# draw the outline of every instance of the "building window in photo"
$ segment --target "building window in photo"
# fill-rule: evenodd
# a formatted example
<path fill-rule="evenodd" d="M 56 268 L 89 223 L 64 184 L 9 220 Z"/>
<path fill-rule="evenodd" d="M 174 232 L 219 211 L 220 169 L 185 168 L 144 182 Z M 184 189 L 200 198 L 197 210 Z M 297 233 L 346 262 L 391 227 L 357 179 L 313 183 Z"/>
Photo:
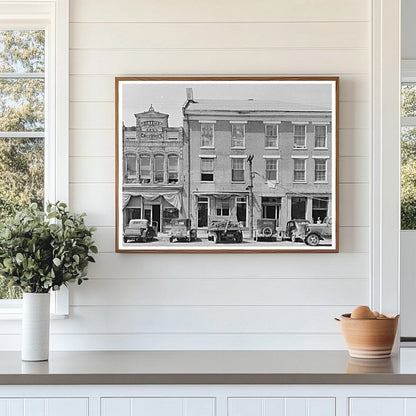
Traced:
<path fill-rule="evenodd" d="M 326 138 L 327 132 L 327 127 L 324 125 L 316 125 L 315 128 L 315 148 L 326 148 L 327 146 L 327 136 Z"/>
<path fill-rule="evenodd" d="M 232 132 L 231 137 L 232 135 L 231 142 L 231 147 L 234 148 L 244 148 L 245 146 L 245 124 L 239 123 L 233 123 L 231 126 Z"/>
<path fill-rule="evenodd" d="M 312 207 L 312 213 L 313 221 L 314 223 L 321 222 L 328 216 L 328 202 L 329 198 L 327 197 L 319 197 L 317 198 L 313 198 Z"/>
<path fill-rule="evenodd" d="M 150 156 L 148 155 L 141 155 L 140 158 L 140 182 L 143 183 L 150 183 L 151 176 L 150 161 Z"/>
<path fill-rule="evenodd" d="M 277 181 L 278 175 L 277 176 L 278 163 L 277 159 L 267 159 L 265 160 L 266 166 L 266 180 Z"/>
<path fill-rule="evenodd" d="M 315 182 L 327 182 L 327 160 L 325 159 L 315 159 Z"/>
<path fill-rule="evenodd" d="M 306 180 L 306 160 L 304 159 L 294 159 L 294 182 L 305 182 Z"/>
<path fill-rule="evenodd" d="M 265 125 L 265 136 L 266 138 L 265 143 L 265 147 L 274 147 L 274 148 L 278 147 L 278 126 L 275 124 L 271 125 Z"/>
<path fill-rule="evenodd" d="M 206 182 L 210 182 L 214 181 L 214 159 L 212 158 L 201 158 L 201 181 Z"/>
<path fill-rule="evenodd" d="M 177 183 L 179 179 L 179 157 L 176 155 L 169 155 L 168 158 L 168 183 Z"/>
<path fill-rule="evenodd" d="M 244 161 L 246 161 L 242 158 L 233 158 L 231 159 L 232 173 L 232 181 L 235 182 L 243 182 L 244 180 Z"/>
<path fill-rule="evenodd" d="M 294 125 L 294 148 L 306 148 L 306 125 Z"/>
<path fill-rule="evenodd" d="M 216 215 L 219 216 L 226 216 L 228 217 L 230 213 L 230 205 L 229 198 L 225 199 L 216 199 Z"/>
<path fill-rule="evenodd" d="M 136 156 L 134 155 L 127 155 L 126 160 L 126 171 L 127 177 L 132 177 L 136 176 Z"/>
<path fill-rule="evenodd" d="M 214 124 L 212 123 L 202 123 L 201 126 L 201 147 L 214 147 Z"/>
<path fill-rule="evenodd" d="M 157 183 L 163 183 L 164 181 L 164 156 L 162 155 L 156 155 L 154 158 L 154 182 Z"/>

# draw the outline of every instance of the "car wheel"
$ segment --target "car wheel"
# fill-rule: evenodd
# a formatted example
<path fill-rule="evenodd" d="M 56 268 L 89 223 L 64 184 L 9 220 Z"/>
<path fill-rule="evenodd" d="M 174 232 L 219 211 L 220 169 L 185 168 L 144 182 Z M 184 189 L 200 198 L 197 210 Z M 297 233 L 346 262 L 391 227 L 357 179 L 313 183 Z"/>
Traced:
<path fill-rule="evenodd" d="M 169 240 L 172 244 L 174 240 L 174 238 L 172 237 L 170 237 Z"/>
<path fill-rule="evenodd" d="M 215 244 L 218 244 L 220 242 L 220 238 L 219 234 L 215 233 L 213 237 L 213 240 Z"/>
<path fill-rule="evenodd" d="M 296 236 L 292 235 L 291 237 L 291 241 L 294 242 L 296 242 Z"/>
<path fill-rule="evenodd" d="M 124 237 L 123 239 L 124 243 L 127 243 L 128 241 L 127 237 Z"/>
<path fill-rule="evenodd" d="M 262 233 L 266 238 L 270 238 L 272 236 L 273 232 L 271 228 L 269 227 L 264 227 L 262 231 Z"/>
<path fill-rule="evenodd" d="M 314 234 L 309 234 L 306 239 L 306 244 L 311 246 L 315 246 L 319 245 L 320 240 L 318 235 Z"/>
<path fill-rule="evenodd" d="M 236 242 L 238 243 L 242 243 L 243 239 L 243 237 L 242 233 L 238 233 L 236 237 Z"/>

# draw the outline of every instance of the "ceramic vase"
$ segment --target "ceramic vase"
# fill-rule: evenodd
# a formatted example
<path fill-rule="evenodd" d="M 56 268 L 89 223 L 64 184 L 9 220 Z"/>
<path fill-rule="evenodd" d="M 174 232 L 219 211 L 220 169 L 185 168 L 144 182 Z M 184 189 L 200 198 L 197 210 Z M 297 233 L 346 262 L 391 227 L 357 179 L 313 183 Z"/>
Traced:
<path fill-rule="evenodd" d="M 23 309 L 22 332 L 22 361 L 46 361 L 49 357 L 49 340 L 50 318 L 50 293 L 23 293 Z"/>

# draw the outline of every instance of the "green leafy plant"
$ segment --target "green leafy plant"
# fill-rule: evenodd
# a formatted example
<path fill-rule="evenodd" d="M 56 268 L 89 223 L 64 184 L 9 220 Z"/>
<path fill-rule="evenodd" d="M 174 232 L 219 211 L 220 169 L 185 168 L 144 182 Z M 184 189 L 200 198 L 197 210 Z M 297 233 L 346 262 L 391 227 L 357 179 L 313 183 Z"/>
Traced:
<path fill-rule="evenodd" d="M 25 292 L 36 293 L 46 293 L 51 290 L 57 290 L 63 285 L 67 286 L 69 282 L 77 281 L 79 285 L 85 280 L 89 262 L 94 262 L 92 254 L 98 252 L 92 237 L 94 229 L 85 225 L 84 220 L 85 214 L 71 214 L 64 203 L 58 202 L 54 204 L 49 203 L 46 208 L 46 213 L 39 210 L 36 204 L 32 204 L 18 212 L 12 218 L 8 219 L 0 229 L 0 275 L 10 287 L 17 286 Z"/>

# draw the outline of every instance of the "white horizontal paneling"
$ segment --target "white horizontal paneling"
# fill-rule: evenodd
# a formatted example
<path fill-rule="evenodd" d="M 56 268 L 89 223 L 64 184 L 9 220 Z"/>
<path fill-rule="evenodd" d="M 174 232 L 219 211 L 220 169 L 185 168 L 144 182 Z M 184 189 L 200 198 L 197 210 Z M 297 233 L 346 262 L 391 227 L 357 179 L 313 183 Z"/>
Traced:
<path fill-rule="evenodd" d="M 359 129 L 348 128 L 344 129 L 340 129 L 339 134 L 339 150 L 340 156 L 349 156 L 364 157 L 369 155 L 370 143 L 370 134 L 368 128 Z"/>
<path fill-rule="evenodd" d="M 70 307 L 71 319 L 56 321 L 51 321 L 51 334 L 94 334 L 163 333 L 212 333 L 293 333 L 338 333 L 340 328 L 333 318 L 354 309 L 355 305 L 339 306 L 294 306 L 138 306 L 78 306 Z M 14 328 L 9 328 L 13 333 L 17 333 Z"/>
<path fill-rule="evenodd" d="M 111 75 L 74 75 L 70 77 L 70 101 L 87 101 L 100 102 L 107 101 L 114 102 L 115 96 L 115 76 Z M 359 101 L 363 102 L 368 101 L 369 93 L 368 75 L 362 75 L 346 74 L 340 77 L 339 87 L 340 91 L 339 93 L 341 101 Z M 278 74 L 273 74 L 277 76 Z"/>
<path fill-rule="evenodd" d="M 70 157 L 70 182 L 99 182 L 104 183 L 106 182 L 115 183 L 115 162 L 114 157 L 90 157 Z"/>
<path fill-rule="evenodd" d="M 70 203 L 70 208 L 75 212 L 87 212 L 86 223 L 91 226 L 101 225 L 102 226 L 114 226 L 115 222 L 115 185 L 112 183 L 78 183 L 69 185 Z"/>
<path fill-rule="evenodd" d="M 70 130 L 70 156 L 110 157 L 115 157 L 115 137 L 114 128 L 112 129 L 102 130 L 98 129 L 92 130 Z"/>
<path fill-rule="evenodd" d="M 369 213 L 370 189 L 368 184 L 339 184 L 339 222 L 341 226 L 369 226 Z"/>
<path fill-rule="evenodd" d="M 401 398 L 375 398 L 350 398 L 350 409 L 349 416 L 408 416 L 405 409 L 405 399 Z"/>
<path fill-rule="evenodd" d="M 368 51 L 364 49 L 263 49 L 241 50 L 237 49 L 221 50 L 167 50 L 163 51 L 149 50 L 70 50 L 70 74 L 127 75 L 137 75 L 200 74 L 221 75 L 225 74 L 236 75 L 265 75 L 270 74 L 291 75 L 317 75 L 354 73 L 363 74 L 367 73 L 368 67 Z M 327 61 L 331 61 L 330 67 Z"/>
<path fill-rule="evenodd" d="M 138 1 L 122 0 L 115 2 L 111 0 L 70 0 L 70 22 L 84 22 L 88 21 L 99 22 L 209 22 L 237 22 L 246 21 L 251 22 L 286 21 L 290 22 L 303 21 L 367 21 L 369 17 L 369 6 L 361 0 L 321 0 L 307 1 L 303 0 L 281 1 L 277 5 L 275 0 L 264 0 L 254 6 L 251 0 L 243 0 L 238 2 L 238 6 L 233 2 L 225 2 L 218 0 L 207 2 L 202 1 L 182 0 L 173 2 L 155 3 L 142 0 Z"/>
<path fill-rule="evenodd" d="M 155 23 L 150 25 L 141 23 L 74 23 L 69 26 L 72 33 L 70 45 L 70 49 L 197 49 L 214 48 L 218 49 L 251 48 L 274 48 L 278 47 L 291 48 L 301 47 L 318 48 L 368 48 L 367 22 L 288 23 L 176 23 Z M 174 36 L 166 35 L 174 32 Z"/>
<path fill-rule="evenodd" d="M 344 305 L 365 304 L 368 297 L 368 279 L 311 279 L 260 279 L 217 278 L 205 279 L 177 279 L 163 278 L 159 279 L 138 277 L 137 279 L 124 279 L 118 278 L 117 283 L 110 279 L 98 279 L 93 277 L 84 285 L 72 288 L 70 301 L 71 305 L 102 305 L 126 305 L 130 306 L 139 305 L 189 305 L 257 305 Z M 309 296 L 313 291 L 315 296 Z"/>
<path fill-rule="evenodd" d="M 369 104 L 366 102 L 340 102 L 339 109 L 339 127 L 342 129 L 350 128 L 359 129 L 367 129 L 369 126 Z"/>
<path fill-rule="evenodd" d="M 70 416 L 74 415 L 81 416 L 87 416 L 88 412 L 88 398 L 51 398 L 47 399 L 41 398 L 26 399 L 22 398 L 16 398 L 14 399 L 0 399 L 0 416 Z"/>
<path fill-rule="evenodd" d="M 368 183 L 370 170 L 369 161 L 368 157 L 339 157 L 339 179 L 340 183 Z"/>
<path fill-rule="evenodd" d="M 90 275 L 102 278 L 137 278 L 141 276 L 161 278 L 166 276 L 168 271 L 172 271 L 168 276 L 172 278 L 209 278 L 213 277 L 222 278 L 234 277 L 261 278 L 362 278 L 368 277 L 368 255 L 364 253 L 340 253 L 335 255 L 327 253 L 306 253 L 300 254 L 292 253 L 248 253 L 244 254 L 228 253 L 219 254 L 179 253 L 166 254 L 162 253 L 144 254 L 117 253 L 113 254 L 96 254 L 97 263 L 90 265 L 89 271 Z M 300 267 L 295 267 L 296 262 L 305 262 L 307 266 L 307 272 Z M 207 263 L 211 267 L 206 267 Z"/>
<path fill-rule="evenodd" d="M 56 335 L 52 334 L 50 340 L 51 350 L 72 351 L 88 350 L 92 351 L 101 350 L 206 350 L 214 349 L 233 350 L 306 350 L 316 349 L 341 350 L 346 350 L 345 342 L 341 333 L 325 334 L 320 333 L 316 334 L 305 333 L 257 334 L 250 333 L 246 334 L 173 334 L 169 333 L 159 334 L 152 333 L 140 334 L 135 333 L 125 334 L 80 334 L 75 332 L 71 334 L 62 334 Z M 0 334 L 0 351 L 19 350 L 21 346 L 21 334 L 5 335 Z"/>
<path fill-rule="evenodd" d="M 369 231 L 368 227 L 340 227 L 340 252 L 345 253 L 368 253 L 369 249 Z M 94 238 L 98 247 L 100 253 L 115 253 L 115 229 L 113 225 L 108 227 L 98 227 L 94 234 Z"/>

